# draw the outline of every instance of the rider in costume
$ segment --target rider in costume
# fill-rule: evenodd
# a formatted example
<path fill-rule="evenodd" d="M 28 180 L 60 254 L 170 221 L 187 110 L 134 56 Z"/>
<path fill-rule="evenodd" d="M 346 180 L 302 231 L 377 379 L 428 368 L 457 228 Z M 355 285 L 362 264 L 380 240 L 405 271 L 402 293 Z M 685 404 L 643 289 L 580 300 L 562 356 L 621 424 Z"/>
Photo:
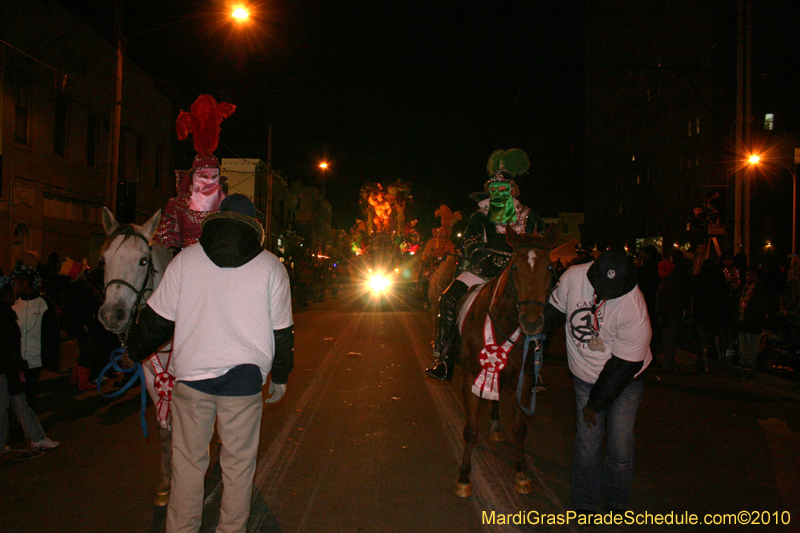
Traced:
<path fill-rule="evenodd" d="M 209 95 L 200 95 L 192 105 L 190 114 L 182 110 L 175 124 L 179 140 L 185 140 L 189 134 L 193 135 L 194 148 L 197 153 L 190 171 L 176 171 L 176 187 L 179 194 L 169 200 L 154 237 L 154 241 L 163 244 L 175 254 L 181 250 L 197 242 L 202 232 L 202 221 L 210 214 L 218 211 L 221 201 L 226 197 L 219 184 L 225 179 L 220 177 L 220 162 L 213 153 L 217 149 L 221 122 L 235 111 L 235 105 L 223 102 L 218 103 Z"/>
<path fill-rule="evenodd" d="M 507 151 L 497 150 L 490 156 L 487 167 L 490 177 L 484 186 L 484 192 L 489 196 L 478 203 L 479 208 L 469 218 L 464 237 L 463 254 L 468 260 L 468 266 L 451 284 L 442 295 L 440 300 L 439 331 L 434 343 L 434 356 L 438 358 L 435 364 L 424 373 L 435 379 L 451 381 L 455 364 L 452 349 L 455 338 L 458 303 L 470 287 L 484 283 L 498 276 L 510 260 L 513 250 L 506 242 L 506 229 L 508 225 L 517 233 L 541 233 L 545 226 L 540 216 L 518 201 L 519 189 L 513 178 L 526 174 L 530 165 L 528 157 L 522 149 L 512 149 Z"/>

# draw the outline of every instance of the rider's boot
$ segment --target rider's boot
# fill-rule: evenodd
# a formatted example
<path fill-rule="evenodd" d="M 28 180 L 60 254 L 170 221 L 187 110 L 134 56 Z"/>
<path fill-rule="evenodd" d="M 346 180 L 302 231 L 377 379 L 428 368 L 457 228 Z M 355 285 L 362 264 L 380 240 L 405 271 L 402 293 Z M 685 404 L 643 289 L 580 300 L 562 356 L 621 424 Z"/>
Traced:
<path fill-rule="evenodd" d="M 426 375 L 432 378 L 444 381 L 451 381 L 455 366 L 455 358 L 452 353 L 455 339 L 455 332 L 457 317 L 457 303 L 466 292 L 468 288 L 466 284 L 456 279 L 442 295 L 440 300 L 439 331 L 434 348 L 434 355 L 439 358 L 434 365 L 425 371 Z"/>

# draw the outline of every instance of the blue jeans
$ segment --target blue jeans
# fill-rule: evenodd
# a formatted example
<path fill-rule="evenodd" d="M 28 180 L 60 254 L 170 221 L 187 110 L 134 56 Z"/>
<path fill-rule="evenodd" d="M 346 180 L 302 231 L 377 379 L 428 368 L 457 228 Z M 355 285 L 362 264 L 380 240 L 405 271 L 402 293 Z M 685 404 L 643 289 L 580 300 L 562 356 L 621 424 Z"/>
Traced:
<path fill-rule="evenodd" d="M 597 413 L 597 425 L 588 428 L 582 412 L 588 401 L 592 385 L 574 377 L 577 413 L 577 432 L 575 442 L 572 475 L 572 493 L 575 509 L 596 512 L 600 510 L 601 493 L 607 509 L 628 509 L 634 471 L 634 456 L 635 450 L 634 427 L 636 412 L 642 397 L 643 385 L 641 380 L 632 381 L 623 391 L 607 411 Z M 603 439 L 607 433 L 607 443 L 604 454 L 603 448 Z"/>

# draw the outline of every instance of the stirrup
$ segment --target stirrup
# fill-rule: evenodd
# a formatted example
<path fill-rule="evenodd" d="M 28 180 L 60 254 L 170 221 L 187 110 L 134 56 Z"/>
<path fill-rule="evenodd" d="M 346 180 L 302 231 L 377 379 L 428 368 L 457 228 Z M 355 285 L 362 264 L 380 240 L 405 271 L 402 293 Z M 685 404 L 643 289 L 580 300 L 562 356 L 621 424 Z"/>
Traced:
<path fill-rule="evenodd" d="M 431 368 L 426 369 L 425 374 L 430 377 L 442 381 L 452 381 L 453 367 L 443 360 L 439 359 Z"/>

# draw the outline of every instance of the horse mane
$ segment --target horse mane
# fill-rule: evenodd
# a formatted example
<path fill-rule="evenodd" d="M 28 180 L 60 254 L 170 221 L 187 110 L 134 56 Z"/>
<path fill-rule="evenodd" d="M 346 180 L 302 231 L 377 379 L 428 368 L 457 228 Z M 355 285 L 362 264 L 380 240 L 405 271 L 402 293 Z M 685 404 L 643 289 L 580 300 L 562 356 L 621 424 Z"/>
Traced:
<path fill-rule="evenodd" d="M 140 237 L 144 239 L 144 236 L 136 228 L 133 224 L 126 223 L 118 226 L 118 228 L 111 233 L 106 239 L 100 251 L 101 256 L 105 253 L 112 242 L 119 236 L 123 236 L 123 242 L 132 237 Z"/>
<path fill-rule="evenodd" d="M 509 226 L 507 226 L 506 237 L 506 241 L 508 245 L 515 249 L 519 247 L 532 246 L 541 246 L 547 249 L 551 249 L 555 246 L 557 235 L 554 226 L 550 226 L 544 233 L 517 233 Z"/>

